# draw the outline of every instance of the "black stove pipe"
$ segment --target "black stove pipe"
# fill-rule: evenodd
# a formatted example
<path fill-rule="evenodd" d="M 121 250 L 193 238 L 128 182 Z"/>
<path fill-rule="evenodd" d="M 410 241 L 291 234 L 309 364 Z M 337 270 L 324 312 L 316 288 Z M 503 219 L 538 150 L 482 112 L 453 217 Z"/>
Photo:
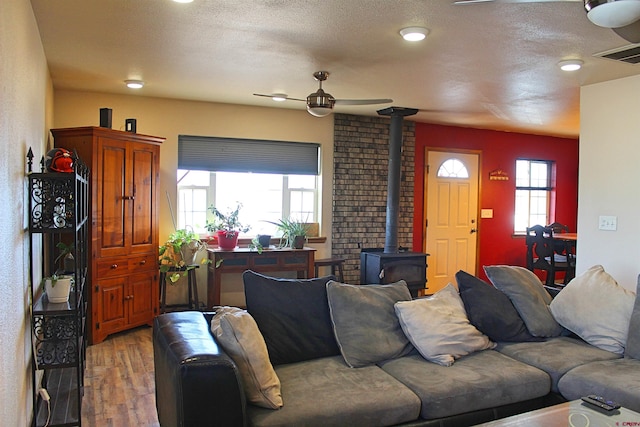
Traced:
<path fill-rule="evenodd" d="M 398 252 L 398 231 L 400 196 L 401 172 L 402 139 L 403 127 L 403 118 L 418 113 L 417 109 L 398 107 L 391 107 L 376 111 L 380 115 L 390 116 L 390 132 L 388 179 L 385 240 L 384 253 L 394 253 Z"/>

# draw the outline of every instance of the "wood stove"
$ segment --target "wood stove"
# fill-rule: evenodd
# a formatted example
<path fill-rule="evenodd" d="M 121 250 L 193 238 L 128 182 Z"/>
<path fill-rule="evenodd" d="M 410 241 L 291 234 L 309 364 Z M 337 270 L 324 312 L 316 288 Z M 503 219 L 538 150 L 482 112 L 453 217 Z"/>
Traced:
<path fill-rule="evenodd" d="M 414 109 L 398 107 L 392 107 L 377 111 L 379 115 L 389 115 L 391 119 L 390 128 L 389 163 L 386 228 L 384 249 L 371 248 L 361 250 L 360 284 L 387 284 L 402 280 L 406 281 L 413 297 L 417 297 L 420 289 L 424 289 L 426 284 L 426 271 L 427 265 L 426 258 L 429 254 L 403 251 L 398 248 L 398 223 L 400 192 L 402 139 L 403 117 L 416 114 L 418 110 Z"/>
<path fill-rule="evenodd" d="M 417 297 L 420 290 L 425 288 L 426 283 L 427 253 L 405 252 L 401 251 L 393 253 L 387 253 L 379 248 L 369 248 L 361 250 L 360 281 L 361 284 L 387 284 L 396 282 L 400 280 L 405 280 L 412 296 Z"/>

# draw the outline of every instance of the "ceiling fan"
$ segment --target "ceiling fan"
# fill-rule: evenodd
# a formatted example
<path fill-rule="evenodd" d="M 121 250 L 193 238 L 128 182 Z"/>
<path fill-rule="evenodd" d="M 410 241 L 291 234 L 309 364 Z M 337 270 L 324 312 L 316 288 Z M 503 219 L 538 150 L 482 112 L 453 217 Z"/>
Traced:
<path fill-rule="evenodd" d="M 550 2 L 579 2 L 583 3 L 588 19 L 596 25 L 611 29 L 624 39 L 633 43 L 640 43 L 640 0 L 456 0 L 453 4 L 462 5 L 490 2 L 501 3 L 527 3 Z"/>
<path fill-rule="evenodd" d="M 305 99 L 294 98 L 279 94 L 273 94 L 271 95 L 254 93 L 255 96 L 268 97 L 277 100 L 281 100 L 306 101 L 307 107 L 307 111 L 312 115 L 318 117 L 323 117 L 328 115 L 332 112 L 334 105 L 367 105 L 391 103 L 393 99 L 336 99 L 330 94 L 325 92 L 322 88 L 322 82 L 327 80 L 330 73 L 326 71 L 316 71 L 313 75 L 315 79 L 319 82 L 319 87 L 317 91 L 312 93 Z"/>

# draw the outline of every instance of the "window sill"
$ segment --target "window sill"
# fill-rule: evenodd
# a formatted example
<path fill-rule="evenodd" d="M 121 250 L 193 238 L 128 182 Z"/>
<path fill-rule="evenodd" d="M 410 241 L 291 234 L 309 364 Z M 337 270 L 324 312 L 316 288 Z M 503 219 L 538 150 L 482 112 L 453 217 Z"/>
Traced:
<path fill-rule="evenodd" d="M 327 238 L 325 237 L 307 237 L 307 243 L 312 244 L 321 244 L 326 242 Z M 238 238 L 238 247 L 248 247 L 252 240 L 252 238 Z M 210 246 L 217 246 L 217 242 L 214 237 L 208 236 L 201 236 L 201 239 L 206 242 Z M 276 245 L 280 244 L 280 238 L 272 238 L 270 242 L 271 245 Z"/>

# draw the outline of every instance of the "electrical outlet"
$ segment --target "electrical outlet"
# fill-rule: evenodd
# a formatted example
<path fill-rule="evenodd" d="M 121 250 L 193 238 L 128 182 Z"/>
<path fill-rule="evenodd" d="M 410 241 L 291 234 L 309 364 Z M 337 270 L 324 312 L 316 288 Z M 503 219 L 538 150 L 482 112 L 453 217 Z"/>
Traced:
<path fill-rule="evenodd" d="M 618 230 L 617 229 L 617 217 L 615 216 L 599 216 L 599 230 L 612 231 Z"/>

